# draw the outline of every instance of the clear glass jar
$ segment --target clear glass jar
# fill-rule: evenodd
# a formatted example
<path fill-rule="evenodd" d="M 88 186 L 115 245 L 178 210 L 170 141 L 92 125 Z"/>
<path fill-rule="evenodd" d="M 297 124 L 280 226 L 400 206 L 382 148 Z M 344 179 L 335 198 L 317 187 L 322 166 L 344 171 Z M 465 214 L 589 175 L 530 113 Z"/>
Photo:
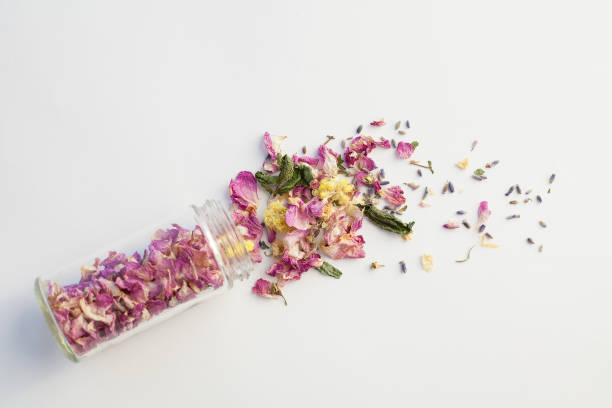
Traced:
<path fill-rule="evenodd" d="M 210 296 L 226 292 L 233 287 L 234 282 L 247 279 L 253 266 L 244 241 L 231 218 L 218 201 L 207 201 L 201 206 L 193 206 L 185 213 L 166 223 L 142 230 L 112 244 L 108 248 L 52 274 L 39 276 L 35 282 L 35 294 L 48 326 L 61 349 L 70 360 L 77 362 L 198 304 Z"/>

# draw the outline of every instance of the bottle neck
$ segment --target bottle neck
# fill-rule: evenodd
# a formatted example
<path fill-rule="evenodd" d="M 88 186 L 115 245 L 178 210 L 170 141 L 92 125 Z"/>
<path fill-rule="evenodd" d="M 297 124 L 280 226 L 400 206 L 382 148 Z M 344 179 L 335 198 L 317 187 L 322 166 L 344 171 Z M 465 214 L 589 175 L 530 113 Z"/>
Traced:
<path fill-rule="evenodd" d="M 214 200 L 207 200 L 202 206 L 192 206 L 196 223 L 201 227 L 214 255 L 216 261 L 220 269 L 224 275 L 230 288 L 233 286 L 234 280 L 242 281 L 248 278 L 253 268 L 253 265 L 241 234 L 237 229 L 232 219 L 227 212 L 219 202 Z"/>

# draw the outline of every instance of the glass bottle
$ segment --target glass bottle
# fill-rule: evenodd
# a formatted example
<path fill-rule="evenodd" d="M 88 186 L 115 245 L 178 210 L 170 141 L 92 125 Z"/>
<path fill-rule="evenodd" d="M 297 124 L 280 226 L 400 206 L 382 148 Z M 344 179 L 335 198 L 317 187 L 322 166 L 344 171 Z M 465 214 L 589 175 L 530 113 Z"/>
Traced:
<path fill-rule="evenodd" d="M 228 213 L 217 201 L 206 201 L 202 206 L 193 206 L 185 213 L 166 223 L 142 230 L 111 245 L 103 251 L 52 274 L 39 276 L 35 281 L 35 296 L 52 334 L 63 352 L 70 360 L 77 362 L 126 339 L 191 307 L 214 295 L 227 292 L 236 282 L 247 279 L 253 267 L 245 242 Z"/>

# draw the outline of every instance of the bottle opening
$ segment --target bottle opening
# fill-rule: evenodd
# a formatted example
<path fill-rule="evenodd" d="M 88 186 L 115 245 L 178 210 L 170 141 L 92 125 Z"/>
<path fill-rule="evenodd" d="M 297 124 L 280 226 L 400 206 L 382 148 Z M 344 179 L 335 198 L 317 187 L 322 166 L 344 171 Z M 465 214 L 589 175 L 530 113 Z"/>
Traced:
<path fill-rule="evenodd" d="M 241 281 L 248 278 L 253 268 L 253 264 L 247 249 L 245 242 L 230 216 L 218 201 L 208 200 L 203 205 L 199 206 L 192 205 L 195 220 L 202 229 L 207 240 L 212 249 L 215 258 L 228 283 L 229 287 L 232 287 L 234 279 Z"/>

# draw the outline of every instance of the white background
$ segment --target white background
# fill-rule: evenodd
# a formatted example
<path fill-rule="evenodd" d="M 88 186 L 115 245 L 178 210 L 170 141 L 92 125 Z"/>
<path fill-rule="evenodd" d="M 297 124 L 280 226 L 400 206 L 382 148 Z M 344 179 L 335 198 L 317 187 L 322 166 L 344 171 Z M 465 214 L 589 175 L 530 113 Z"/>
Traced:
<path fill-rule="evenodd" d="M 260 1 L 150 2 L 0 1 L 0 275 L 0 405 L 9 407 L 226 406 L 608 407 L 612 405 L 612 259 L 609 253 L 609 161 L 612 103 L 612 6 L 608 0 L 431 1 L 313 2 Z M 311 152 L 329 134 L 348 138 L 358 125 L 381 117 L 413 123 L 407 139 L 420 141 L 416 159 L 432 159 L 436 173 L 417 181 L 414 167 L 398 160 L 391 151 L 373 153 L 393 182 L 415 181 L 436 189 L 431 208 L 417 208 L 420 193 L 409 192 L 406 219 L 416 220 L 414 241 L 408 242 L 365 225 L 367 259 L 336 263 L 345 273 L 338 282 L 311 271 L 284 289 L 290 306 L 252 296 L 250 286 L 266 269 L 260 264 L 251 281 L 77 366 L 61 356 L 37 308 L 32 289 L 35 277 L 81 257 L 188 204 L 208 198 L 227 199 L 227 181 L 241 169 L 257 170 L 265 156 L 261 143 L 263 131 L 290 136 L 283 148 L 292 153 L 307 144 Z M 444 231 L 440 226 L 462 208 L 473 225 L 478 201 L 488 199 L 494 213 L 488 227 L 500 249 L 476 247 L 468 264 L 455 263 L 477 239 L 473 230 Z M 509 206 L 503 193 L 514 182 L 543 194 L 552 171 L 558 177 L 541 205 Z M 502 160 L 486 182 L 476 183 L 452 164 L 469 156 L 472 169 L 494 159 Z M 431 273 L 424 272 L 417 261 L 422 253 L 433 253 L 437 264 Z M 463 194 L 440 196 L 439 190 L 450 179 Z M 525 243 L 527 236 L 544 245 L 543 254 Z M 388 267 L 370 271 L 367 263 L 376 260 Z M 404 259 L 409 273 L 401 275 L 397 262 Z M 370 134 L 393 136 L 390 126 Z M 506 214 L 521 213 L 521 220 L 505 221 Z M 475 138 L 480 142 L 473 154 L 468 149 Z M 545 231 L 536 224 L 541 218 L 550 225 Z"/>

